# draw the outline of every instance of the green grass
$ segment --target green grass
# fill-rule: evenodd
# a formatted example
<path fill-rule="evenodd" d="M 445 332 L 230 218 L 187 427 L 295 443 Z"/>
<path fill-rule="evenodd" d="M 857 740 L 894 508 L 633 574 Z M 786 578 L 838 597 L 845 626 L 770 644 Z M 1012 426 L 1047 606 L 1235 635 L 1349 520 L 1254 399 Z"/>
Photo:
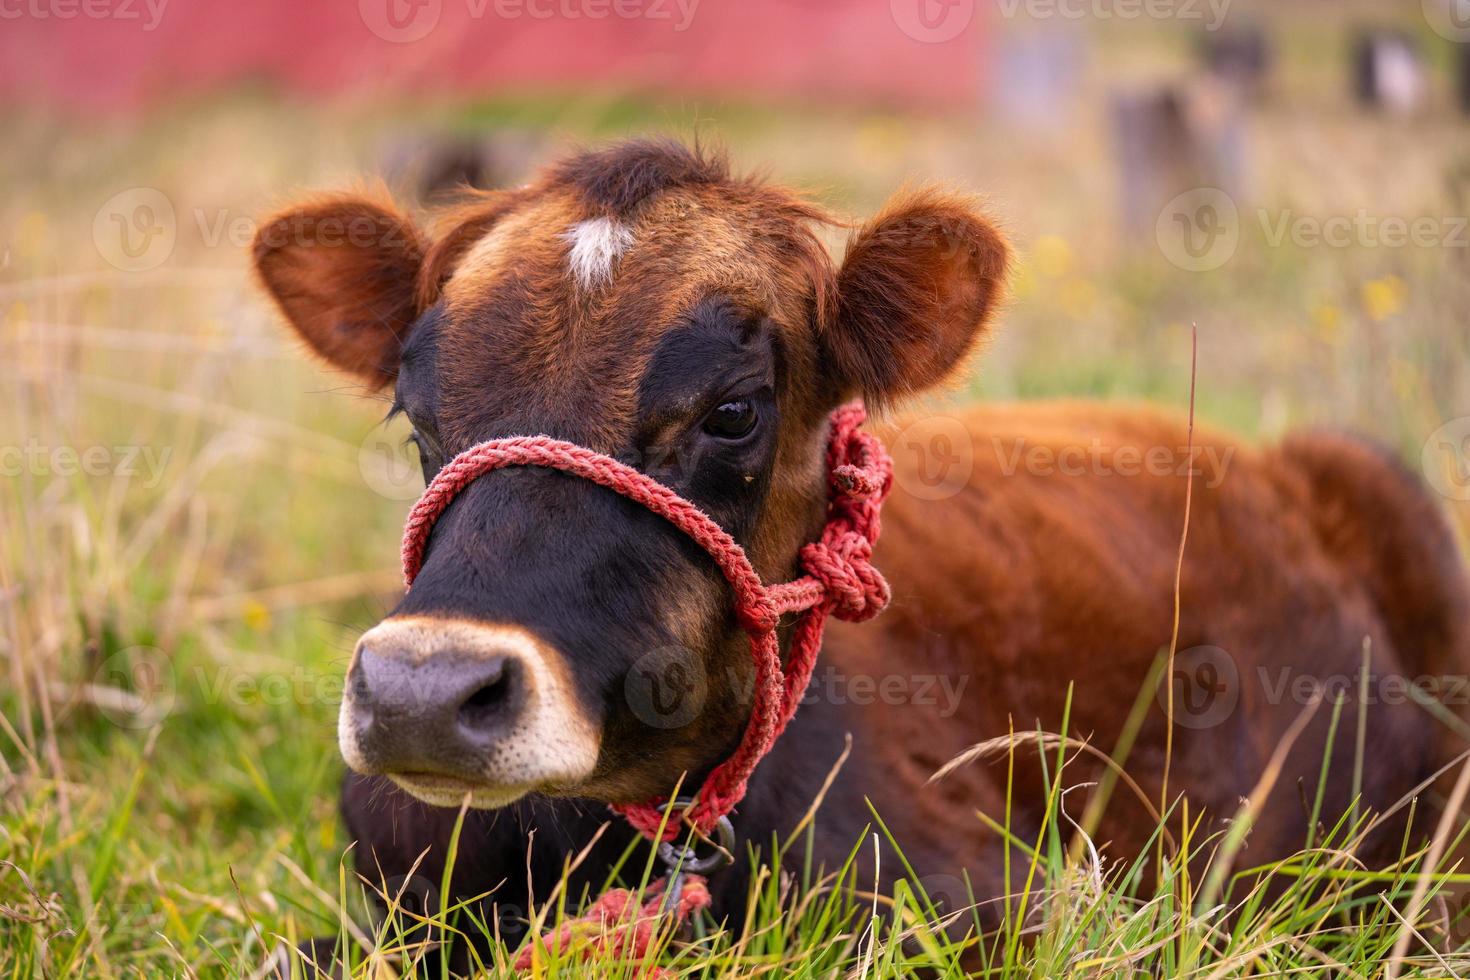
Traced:
<path fill-rule="evenodd" d="M 1400 966 L 1402 976 L 1450 976 L 1470 969 L 1470 960 L 1445 951 L 1439 894 L 1470 879 L 1439 866 L 1427 894 L 1411 902 L 1428 869 L 1424 852 L 1406 841 L 1402 859 L 1390 868 L 1362 868 L 1351 856 L 1374 816 L 1322 815 L 1320 836 L 1297 854 L 1268 866 L 1253 866 L 1241 849 L 1254 810 L 1244 801 L 1228 831 L 1199 837 L 1200 815 L 1176 803 L 1162 865 L 1149 853 L 1129 863 L 1111 856 L 1087 835 L 1088 817 L 1067 812 L 1060 789 L 1080 745 L 1037 732 L 989 743 L 975 755 L 1007 762 L 1042 752 L 1047 805 L 1036 836 L 1020 836 L 1005 811 L 975 818 L 1012 841 L 1014 894 L 999 928 L 985 927 L 971 897 L 930 895 L 910 870 L 880 895 L 857 869 L 856 856 L 883 836 L 901 853 L 877 812 L 843 866 L 819 875 L 803 857 L 806 835 L 764 846 L 745 918 L 721 924 L 701 919 L 688 937 L 661 936 L 649 958 L 682 976 L 907 976 L 924 969 L 943 976 L 1040 977 L 1069 976 L 1380 976 L 1413 905 L 1422 910 L 1418 931 L 1439 953 L 1414 940 Z M 343 941 L 355 977 L 380 977 L 384 962 L 404 970 L 431 929 L 494 935 L 494 926 L 457 904 L 424 917 L 395 912 L 375 925 L 365 911 L 366 883 L 344 866 L 331 803 L 338 768 L 324 733 L 331 723 L 326 706 L 290 705 L 220 709 L 204 687 L 184 682 L 175 691 L 175 710 L 164 724 L 135 733 L 98 718 L 75 717 L 65 736 L 91 751 L 73 764 L 107 791 L 91 792 L 24 771 L 8 791 L 0 881 L 0 967 L 7 976 L 252 976 L 265 944 L 341 932 L 341 915 L 351 916 L 376 953 Z M 583 958 L 580 945 L 564 956 L 544 951 L 537 961 L 545 976 L 637 976 L 643 964 Z M 574 910 L 584 896 L 553 895 L 539 912 L 548 926 Z M 483 970 L 508 976 L 515 951 L 497 950 Z M 634 880 L 650 880 L 652 865 L 628 868 Z"/>

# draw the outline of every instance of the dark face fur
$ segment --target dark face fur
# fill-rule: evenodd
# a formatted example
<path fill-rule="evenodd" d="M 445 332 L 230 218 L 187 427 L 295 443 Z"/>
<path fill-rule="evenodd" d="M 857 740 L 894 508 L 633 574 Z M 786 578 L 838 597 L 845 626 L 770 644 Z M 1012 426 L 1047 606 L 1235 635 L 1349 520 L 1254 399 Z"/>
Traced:
<path fill-rule="evenodd" d="M 264 283 L 301 335 L 328 360 L 378 386 L 394 383 L 395 405 L 413 424 L 427 479 L 452 456 L 485 439 L 542 433 L 618 457 L 697 504 L 741 544 L 768 583 L 796 576 L 795 555 L 823 521 L 822 449 L 827 411 L 855 393 L 880 402 L 929 385 L 963 357 L 982 328 L 1003 277 L 1006 246 L 966 202 L 931 191 L 908 196 L 855 236 L 839 273 L 812 230 L 823 214 L 778 188 L 729 176 L 723 163 L 673 145 L 636 142 L 567 158 L 522 190 L 484 195 L 443 218 L 444 230 L 431 245 L 392 207 L 360 198 L 332 198 L 287 211 L 263 227 L 255 256 Z M 695 782 L 737 743 L 749 711 L 751 671 L 747 642 L 732 616 L 728 586 L 704 553 L 664 520 L 610 491 L 559 471 L 517 467 L 485 475 L 458 495 L 434 528 L 423 570 L 397 609 L 362 638 L 349 673 L 339 729 L 344 755 L 356 771 L 387 774 L 429 802 L 497 806 L 532 791 L 630 802 L 669 792 L 682 775 Z"/>

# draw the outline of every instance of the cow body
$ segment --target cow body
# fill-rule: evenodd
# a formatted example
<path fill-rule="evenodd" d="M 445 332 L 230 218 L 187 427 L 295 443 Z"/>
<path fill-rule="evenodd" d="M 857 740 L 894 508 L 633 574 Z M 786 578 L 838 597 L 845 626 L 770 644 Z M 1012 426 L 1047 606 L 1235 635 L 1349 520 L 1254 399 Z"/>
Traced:
<path fill-rule="evenodd" d="M 1180 581 L 1178 706 L 1170 786 L 1217 829 L 1254 788 L 1275 748 L 1318 691 L 1350 694 L 1331 756 L 1331 772 L 1351 773 L 1357 724 L 1354 690 L 1366 641 L 1370 658 L 1369 754 L 1362 787 L 1366 806 L 1381 813 L 1428 779 L 1453 752 L 1452 733 L 1407 696 L 1394 697 L 1386 679 L 1450 680 L 1465 673 L 1467 591 L 1452 535 L 1432 501 L 1396 463 L 1367 443 L 1333 435 L 1303 436 L 1261 452 L 1152 409 L 1065 403 L 975 406 L 948 417 L 971 437 L 950 463 L 968 474 L 958 482 L 922 453 L 904 453 L 905 419 L 879 429 L 895 447 L 898 474 L 876 560 L 894 588 L 892 605 L 872 623 L 832 625 L 805 706 L 760 769 L 734 818 L 742 847 L 786 838 L 853 740 L 817 815 L 814 860 L 835 868 L 871 823 L 869 799 L 930 891 L 962 901 L 965 875 L 982 902 L 1008 893 L 999 843 L 973 811 L 1003 817 L 1007 766 L 976 764 L 932 784 L 934 772 L 971 745 L 1015 731 L 1061 732 L 1070 687 L 1069 733 L 1110 752 L 1140 691 L 1150 707 L 1126 768 L 1157 801 L 1164 767 L 1165 694 L 1143 688 L 1172 633 L 1176 566 L 1190 459 L 1194 460 L 1192 514 Z M 598 802 L 539 799 L 468 817 L 454 889 L 462 897 L 492 892 L 505 938 L 515 941 L 530 894 L 548 895 L 567 860 L 612 821 L 573 883 L 595 889 L 633 835 Z M 362 869 L 403 876 L 427 848 L 419 873 L 436 883 L 456 811 L 427 806 L 379 779 L 348 776 L 344 808 Z M 1308 826 L 1297 784 L 1316 786 L 1331 712 L 1320 707 L 1297 741 L 1248 845 L 1253 863 L 1284 857 L 1304 845 Z M 1157 823 L 1136 799 L 1119 793 L 1094 836 L 1114 859 L 1130 859 L 1146 847 Z M 1015 833 L 1034 841 L 1046 803 L 1033 749 L 1022 749 L 1011 802 Z M 741 861 L 713 882 L 719 913 L 739 919 L 750 870 Z M 1336 817 L 1351 805 L 1348 780 L 1329 781 L 1321 812 Z M 1068 775 L 1074 785 L 1099 777 L 1083 760 Z M 1398 833 L 1385 830 L 1377 840 L 1397 848 Z M 948 476 L 954 492 L 932 490 Z"/>

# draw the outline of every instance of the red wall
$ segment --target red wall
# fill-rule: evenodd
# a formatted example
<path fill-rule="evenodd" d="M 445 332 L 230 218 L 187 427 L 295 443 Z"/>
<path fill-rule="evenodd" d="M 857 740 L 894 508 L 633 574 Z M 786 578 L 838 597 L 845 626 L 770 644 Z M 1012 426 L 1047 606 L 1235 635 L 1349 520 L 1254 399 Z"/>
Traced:
<path fill-rule="evenodd" d="M 0 96 L 15 100 L 105 109 L 130 108 L 246 78 L 266 77 L 305 94 L 386 90 L 479 93 L 507 89 L 557 88 L 575 91 L 605 88 L 817 101 L 828 100 L 934 107 L 963 105 L 977 100 L 982 76 L 982 23 L 972 0 L 699 0 L 683 31 L 680 0 L 102 0 L 0 0 Z M 386 16 L 391 3 L 405 28 L 398 34 Z M 419 34 L 407 43 L 384 39 Z M 157 17 L 148 3 L 165 3 Z"/>

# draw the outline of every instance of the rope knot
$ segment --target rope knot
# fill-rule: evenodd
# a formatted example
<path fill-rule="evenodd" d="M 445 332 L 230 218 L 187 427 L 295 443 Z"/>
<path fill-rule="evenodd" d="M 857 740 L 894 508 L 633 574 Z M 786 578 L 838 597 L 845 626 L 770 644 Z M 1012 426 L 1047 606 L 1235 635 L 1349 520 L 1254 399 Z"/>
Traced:
<path fill-rule="evenodd" d="M 855 531 L 847 530 L 804 546 L 801 553 L 802 564 L 806 571 L 821 582 L 832 614 L 845 621 L 860 622 L 876 616 L 887 604 L 891 595 L 887 582 L 871 563 L 872 541 Z"/>
<path fill-rule="evenodd" d="M 774 630 L 779 621 L 780 613 L 772 601 L 766 595 L 739 595 L 735 611 L 737 618 L 745 629 L 766 632 Z"/>
<path fill-rule="evenodd" d="M 833 492 L 833 504 L 844 509 L 852 509 L 854 504 L 878 504 L 888 495 L 893 481 L 892 460 L 877 438 L 860 428 L 867 415 L 860 404 L 852 404 L 834 412 L 832 433 L 828 449 L 829 484 Z"/>

